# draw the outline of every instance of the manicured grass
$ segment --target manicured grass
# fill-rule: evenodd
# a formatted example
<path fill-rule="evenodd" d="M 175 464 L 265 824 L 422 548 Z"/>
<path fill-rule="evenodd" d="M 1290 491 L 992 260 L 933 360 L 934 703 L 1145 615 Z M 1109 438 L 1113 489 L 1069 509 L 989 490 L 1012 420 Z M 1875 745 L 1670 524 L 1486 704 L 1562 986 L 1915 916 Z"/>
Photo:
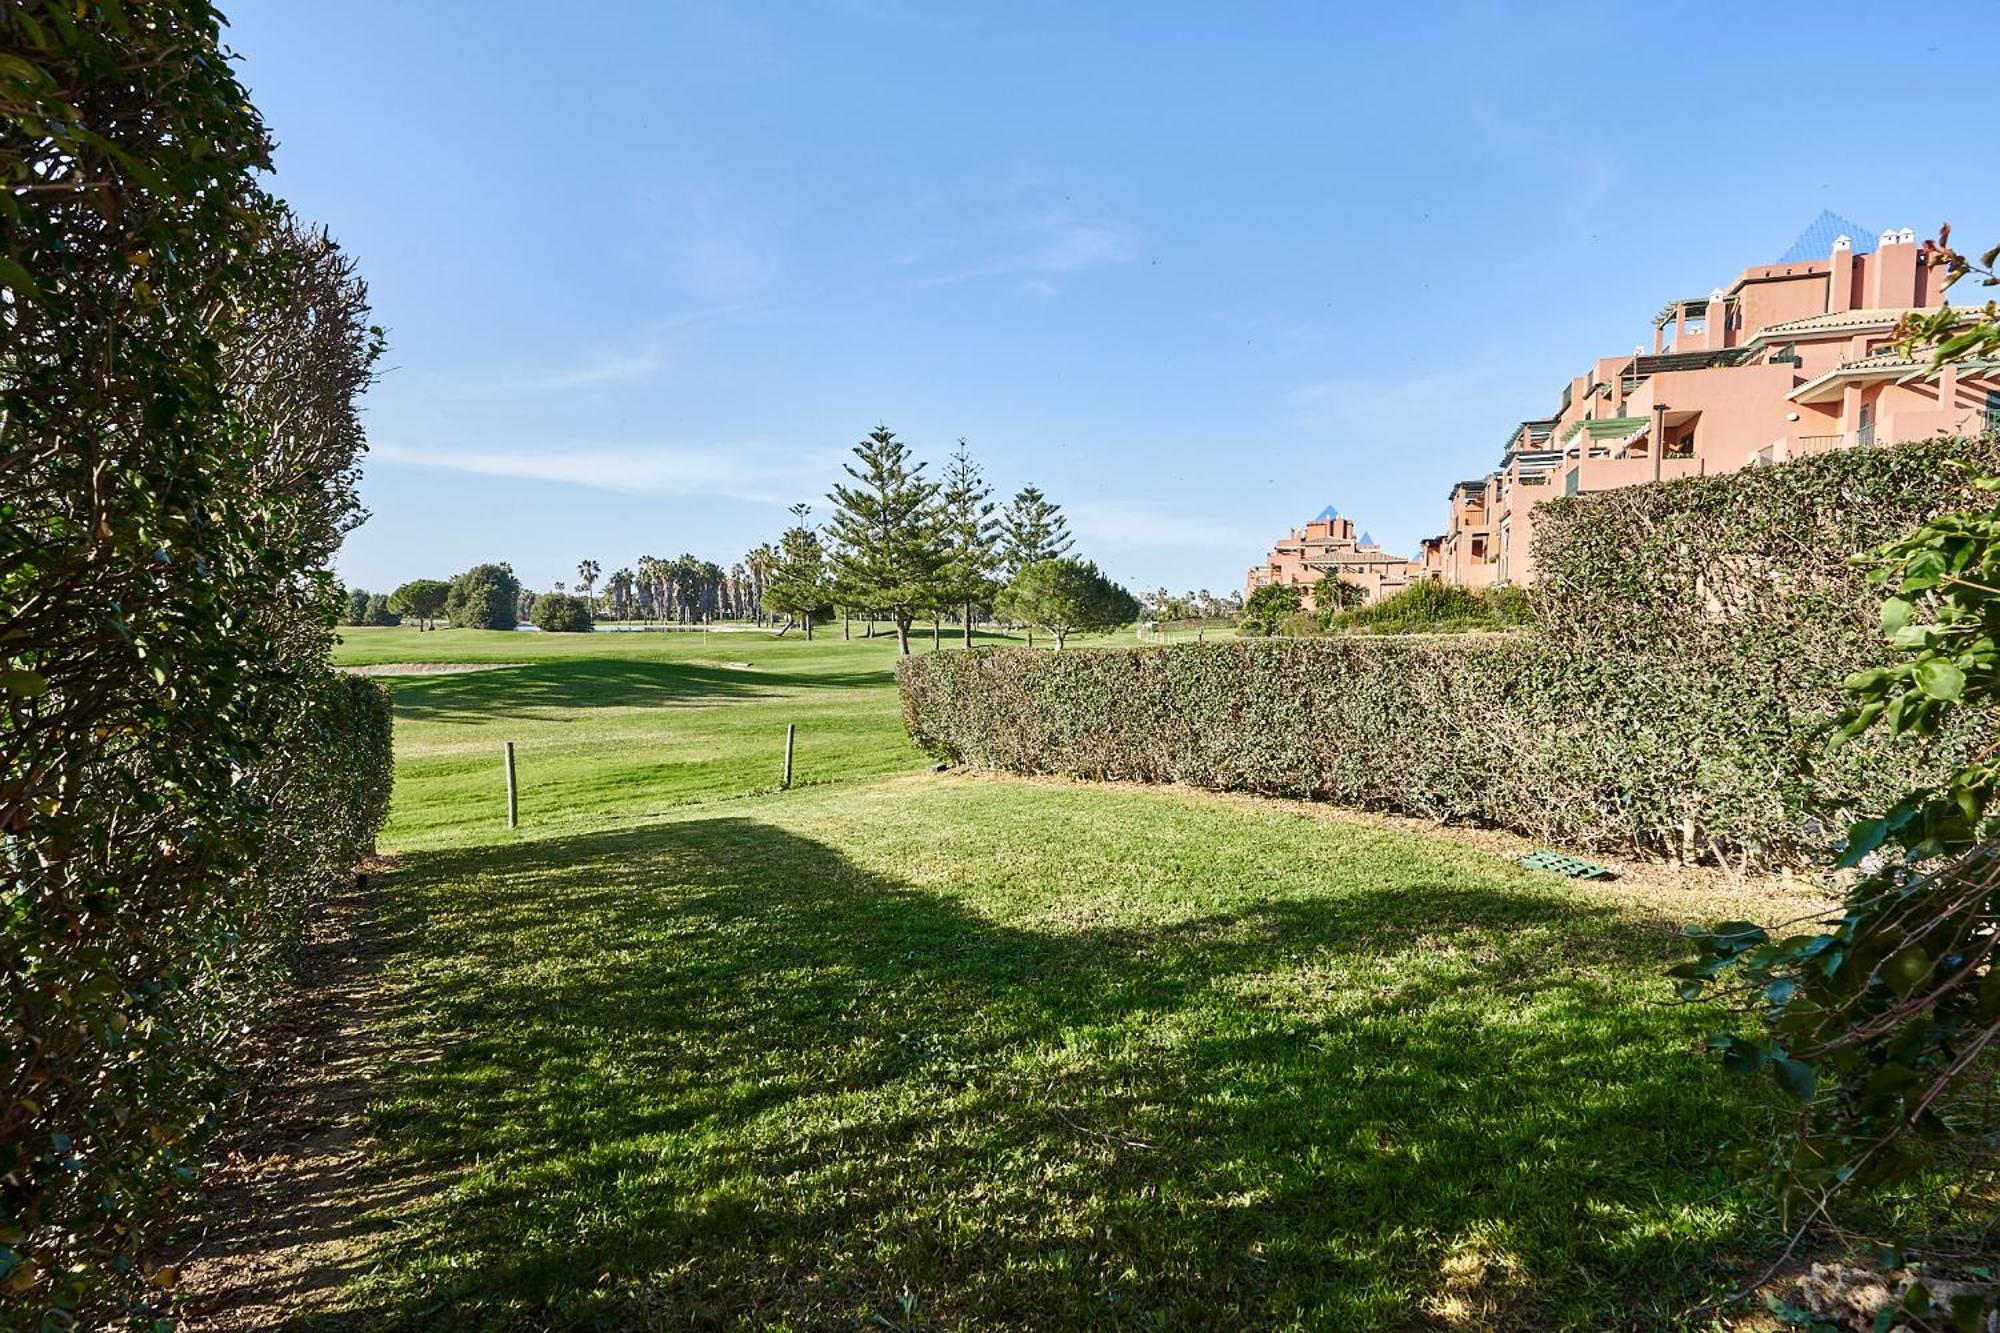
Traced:
<path fill-rule="evenodd" d="M 347 1323 L 446 1327 L 1683 1328 L 1770 1238 L 1716 1162 L 1766 1111 L 1693 1049 L 1714 1016 L 1662 1003 L 1681 919 L 1757 913 L 1757 905 L 1565 883 L 1447 840 L 1189 793 L 911 773 L 881 646 L 716 639 L 710 646 L 425 634 L 424 650 L 534 665 L 398 686 L 399 793 L 389 844 L 402 853 L 382 908 L 397 1051 L 375 1121 L 378 1151 L 420 1188 L 376 1219 L 385 1239 L 343 1296 Z M 837 735 L 814 787 L 731 800 L 769 784 L 785 717 Z M 531 813 L 517 835 L 497 826 L 497 738 L 522 737 Z M 415 661 L 414 632 L 356 634 L 344 655 Z M 756 662 L 747 674 L 699 663 L 708 657 Z"/>
<path fill-rule="evenodd" d="M 659 812 L 681 804 L 774 790 L 780 780 L 785 726 L 798 725 L 795 784 L 807 785 L 886 774 L 923 763 L 903 734 L 893 676 L 894 640 L 776 639 L 765 633 L 618 633 L 554 635 L 453 630 L 426 632 L 400 629 L 346 630 L 335 660 L 344 665 L 432 662 L 509 663 L 495 670 L 467 674 L 394 677 L 398 782 L 386 844 L 409 848 L 474 838 L 506 838 L 502 742 L 515 742 L 523 826 L 536 831 Z"/>

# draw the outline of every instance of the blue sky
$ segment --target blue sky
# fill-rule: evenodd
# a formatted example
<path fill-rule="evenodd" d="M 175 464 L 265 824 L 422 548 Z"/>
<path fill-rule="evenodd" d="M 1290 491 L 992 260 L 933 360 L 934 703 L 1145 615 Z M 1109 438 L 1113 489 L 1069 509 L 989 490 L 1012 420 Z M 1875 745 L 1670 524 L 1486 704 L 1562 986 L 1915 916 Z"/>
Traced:
<path fill-rule="evenodd" d="M 938 461 L 962 436 L 1003 491 L 1033 481 L 1066 507 L 1085 552 L 1135 587 L 1232 589 L 1277 534 L 1332 502 L 1394 550 L 1441 528 L 1448 485 L 1491 468 L 1514 421 L 1551 411 L 1564 377 L 1640 341 L 1656 308 L 1773 260 L 1824 206 L 1876 230 L 1949 221 L 1977 249 L 2000 238 L 2000 179 L 1916 107 L 1993 65 L 2000 38 L 1882 4 L 1680 5 L 1644 14 L 1601 5 L 958 4 L 863 0 L 808 5 L 237 0 L 229 8 L 243 75 L 278 138 L 276 188 L 357 255 L 392 344 L 384 380 L 368 397 L 367 523 L 338 562 L 347 581 L 374 589 L 504 558 L 535 588 L 574 577 L 575 563 L 693 552 L 726 564 L 778 532 L 793 500 L 822 501 L 846 448 L 880 421 Z"/>

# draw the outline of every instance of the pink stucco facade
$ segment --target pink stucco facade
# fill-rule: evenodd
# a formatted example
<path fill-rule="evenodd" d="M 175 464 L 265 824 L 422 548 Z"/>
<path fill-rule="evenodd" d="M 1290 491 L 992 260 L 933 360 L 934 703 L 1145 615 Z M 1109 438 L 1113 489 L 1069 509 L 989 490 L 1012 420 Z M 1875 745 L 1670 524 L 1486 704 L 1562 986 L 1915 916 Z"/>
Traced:
<path fill-rule="evenodd" d="M 1337 577 L 1358 587 L 1369 601 L 1410 583 L 1413 562 L 1405 557 L 1387 553 L 1360 532 L 1352 520 L 1329 509 L 1277 542 L 1262 563 L 1247 572 L 1245 597 L 1270 583 L 1300 587 L 1302 604 L 1308 611 L 1316 608 L 1315 588 L 1325 577 Z"/>
<path fill-rule="evenodd" d="M 1872 253 L 1857 253 L 1850 237 L 1836 238 L 1825 258 L 1747 268 L 1728 288 L 1668 304 L 1631 354 L 1598 359 L 1564 388 L 1554 415 L 1521 423 L 1509 437 L 1498 467 L 1481 480 L 1457 483 L 1449 492 L 1448 530 L 1425 543 L 1437 556 L 1415 562 L 1413 577 L 1439 577 L 1469 587 L 1532 582 L 1535 511 L 1548 498 L 1779 462 L 1814 452 L 2000 429 L 2000 363 L 1973 362 L 1932 372 L 1926 360 L 1897 353 L 1893 330 L 1906 313 L 1944 305 L 1940 275 L 1923 263 L 1912 231 L 1882 233 Z"/>

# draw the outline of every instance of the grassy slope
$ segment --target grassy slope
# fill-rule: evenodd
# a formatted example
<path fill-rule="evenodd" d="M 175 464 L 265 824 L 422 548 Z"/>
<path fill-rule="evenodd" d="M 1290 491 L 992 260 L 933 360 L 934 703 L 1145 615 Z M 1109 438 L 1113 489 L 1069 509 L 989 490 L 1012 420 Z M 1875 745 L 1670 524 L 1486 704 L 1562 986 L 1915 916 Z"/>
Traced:
<path fill-rule="evenodd" d="M 1712 1159 L 1760 1113 L 1691 1050 L 1706 1016 L 1660 1004 L 1674 916 L 1742 914 L 1743 903 L 1662 903 L 1554 881 L 1451 843 L 1193 794 L 884 773 L 922 763 L 900 738 L 883 645 L 433 634 L 358 632 L 345 658 L 532 660 L 531 667 L 399 685 L 399 794 L 389 844 L 406 852 L 389 909 L 402 1050 L 379 1121 L 382 1150 L 415 1175 L 443 1171 L 453 1183 L 394 1210 L 392 1242 L 347 1295 L 356 1315 L 424 1324 L 624 1324 L 642 1309 L 661 1324 L 983 1326 L 1668 1327 L 1727 1280 L 1718 1259 L 1760 1239 Z M 801 767 L 838 785 L 722 802 L 768 784 L 784 719 L 841 740 Z M 522 741 L 526 829 L 498 829 L 496 740 Z M 755 661 L 748 673 L 695 659 Z"/>

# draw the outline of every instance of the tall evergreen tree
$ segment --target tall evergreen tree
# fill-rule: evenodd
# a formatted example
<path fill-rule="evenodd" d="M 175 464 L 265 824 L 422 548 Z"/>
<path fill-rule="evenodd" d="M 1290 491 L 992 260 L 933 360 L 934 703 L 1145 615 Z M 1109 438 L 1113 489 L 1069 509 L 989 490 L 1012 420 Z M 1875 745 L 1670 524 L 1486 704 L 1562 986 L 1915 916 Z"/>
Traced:
<path fill-rule="evenodd" d="M 949 600 L 963 615 L 963 640 L 968 650 L 972 645 L 974 610 L 989 606 L 1000 588 L 993 577 L 1000 564 L 999 527 L 989 488 L 962 439 L 957 450 L 951 455 L 942 474 L 940 496 L 941 526 L 945 549 L 944 579 Z"/>
<path fill-rule="evenodd" d="M 1075 543 L 1059 506 L 1049 501 L 1037 487 L 1029 485 L 1021 489 L 1003 511 L 1000 522 L 1000 546 L 1004 570 L 1010 581 L 1024 566 L 1063 557 Z"/>
<path fill-rule="evenodd" d="M 828 531 L 834 542 L 833 575 L 835 597 L 841 604 L 884 613 L 896 624 L 900 653 L 909 654 L 909 629 L 917 615 L 943 602 L 946 553 L 938 516 L 938 484 L 923 477 L 924 467 L 886 427 L 878 427 L 852 451 L 858 463 L 843 467 L 855 484 L 837 484 L 828 496 L 837 507 Z"/>
<path fill-rule="evenodd" d="M 762 594 L 763 607 L 772 614 L 786 616 L 786 630 L 795 619 L 803 623 L 806 640 L 812 640 L 813 618 L 828 602 L 825 551 L 819 535 L 808 522 L 811 507 L 801 502 L 791 507 L 794 523 L 781 537 Z"/>

